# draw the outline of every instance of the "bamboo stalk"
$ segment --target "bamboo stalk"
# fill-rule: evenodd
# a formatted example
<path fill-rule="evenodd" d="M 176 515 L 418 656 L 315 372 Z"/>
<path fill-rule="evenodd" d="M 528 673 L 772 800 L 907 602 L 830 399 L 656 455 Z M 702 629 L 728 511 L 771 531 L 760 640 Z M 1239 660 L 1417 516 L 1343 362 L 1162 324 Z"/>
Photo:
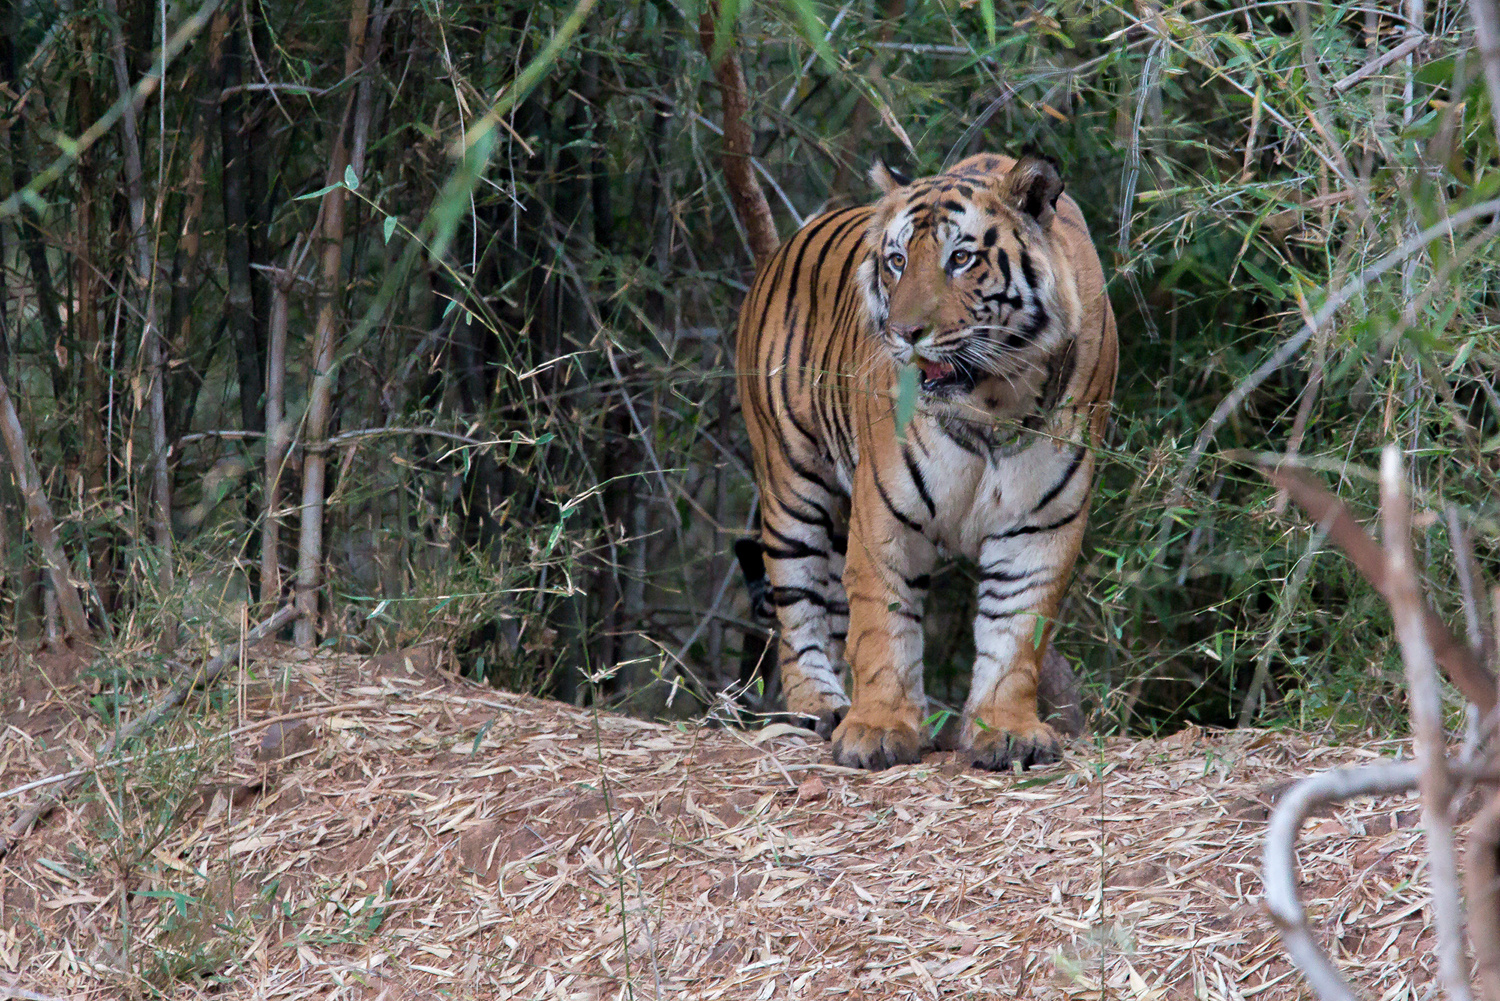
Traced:
<path fill-rule="evenodd" d="M 165 417 L 165 345 L 157 318 L 155 261 L 147 228 L 143 174 L 136 114 L 116 0 L 105 0 L 113 26 L 112 61 L 123 112 L 120 118 L 125 165 L 125 184 L 130 217 L 134 280 L 143 297 L 142 312 L 144 323 L 141 338 L 145 349 L 149 380 L 148 410 L 152 451 L 151 485 L 153 535 L 159 557 L 159 584 L 164 596 L 176 589 L 171 520 L 171 489 Z M 161 634 L 163 649 L 170 650 L 176 643 L 176 623 L 165 620 Z"/>
<path fill-rule="evenodd" d="M 316 618 L 321 569 L 327 442 L 333 392 L 337 378 L 335 363 L 344 236 L 345 189 L 341 186 L 349 159 L 348 137 L 350 114 L 346 111 L 344 122 L 333 144 L 327 174 L 328 191 L 324 194 L 318 236 L 321 241 L 319 297 L 311 367 L 311 382 L 305 427 L 301 518 L 295 603 L 301 615 L 295 627 L 295 642 L 301 649 L 311 648 L 316 638 Z M 368 12 L 368 0 L 356 0 L 350 17 L 345 59 L 345 77 L 351 76 L 362 64 Z"/>
<path fill-rule="evenodd" d="M 0 432 L 10 458 L 17 485 L 25 502 L 34 538 L 42 552 L 58 603 L 70 634 L 77 640 L 88 641 L 92 635 L 83 606 L 68 572 L 68 565 L 58 538 L 57 528 L 4 377 L 0 371 Z"/>
<path fill-rule="evenodd" d="M 279 600 L 281 589 L 281 569 L 279 559 L 280 529 L 280 482 L 289 445 L 289 431 L 284 415 L 286 356 L 290 290 L 305 253 L 298 236 L 290 252 L 286 269 L 276 271 L 272 277 L 272 294 L 267 355 L 266 400 L 265 497 L 261 548 L 260 602 L 267 605 Z"/>

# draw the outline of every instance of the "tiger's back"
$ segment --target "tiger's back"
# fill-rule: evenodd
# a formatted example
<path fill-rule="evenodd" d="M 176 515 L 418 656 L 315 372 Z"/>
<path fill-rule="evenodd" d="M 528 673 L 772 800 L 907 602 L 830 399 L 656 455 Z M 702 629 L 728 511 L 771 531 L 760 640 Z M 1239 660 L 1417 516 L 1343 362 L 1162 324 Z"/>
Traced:
<path fill-rule="evenodd" d="M 1081 542 L 1094 458 L 1107 417 L 1116 364 L 1115 333 L 1100 266 L 1080 213 L 1047 163 L 981 155 L 943 174 L 904 186 L 885 176 L 887 195 L 874 205 L 833 211 L 809 222 L 765 263 L 742 309 L 738 331 L 738 384 L 762 498 L 762 537 L 771 600 L 780 621 L 779 661 L 788 708 L 834 739 L 839 762 L 875 768 L 918 757 L 922 748 L 921 619 L 929 572 L 940 548 L 976 559 L 982 574 L 975 674 L 960 736 L 978 764 L 994 767 L 1055 757 L 1058 742 L 1035 713 L 1035 673 L 1050 626 L 1036 643 L 1036 618 L 1051 621 Z M 896 388 L 903 363 L 920 371 L 919 403 L 908 426 L 896 428 Z M 840 677 L 846 640 L 854 678 L 852 708 Z"/>

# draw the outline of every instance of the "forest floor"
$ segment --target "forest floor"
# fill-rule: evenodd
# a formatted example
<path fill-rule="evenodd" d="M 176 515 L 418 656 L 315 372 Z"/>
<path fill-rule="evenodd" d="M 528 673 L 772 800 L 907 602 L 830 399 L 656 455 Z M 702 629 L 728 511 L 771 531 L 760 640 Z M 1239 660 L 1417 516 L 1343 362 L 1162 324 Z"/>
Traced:
<path fill-rule="evenodd" d="M 156 738 L 189 748 L 110 770 L 43 822 L 0 863 L 0 985 L 51 997 L 380 998 L 986 998 L 1285 999 L 1308 997 L 1258 904 L 1260 851 L 1268 805 L 1292 779 L 1322 768 L 1396 754 L 1395 741 L 1332 746 L 1288 732 L 1186 730 L 1164 740 L 1077 740 L 1060 766 L 1022 776 L 976 772 L 943 753 L 875 775 L 832 766 L 826 744 L 774 727 L 760 733 L 644 722 L 483 688 L 435 668 L 429 647 L 377 657 L 271 654 L 224 689 L 218 710 Z M 1369 997 L 1414 998 L 1431 978 L 1429 917 L 1416 867 L 1421 837 L 1415 800 L 1357 802 L 1310 824 L 1302 843 L 1304 900 L 1346 972 Z M 23 702 L 0 698 L 0 793 L 52 773 L 105 737 L 86 682 L 68 683 L 42 664 Z M 8 824 L 35 792 L 0 799 L 0 819 Z"/>

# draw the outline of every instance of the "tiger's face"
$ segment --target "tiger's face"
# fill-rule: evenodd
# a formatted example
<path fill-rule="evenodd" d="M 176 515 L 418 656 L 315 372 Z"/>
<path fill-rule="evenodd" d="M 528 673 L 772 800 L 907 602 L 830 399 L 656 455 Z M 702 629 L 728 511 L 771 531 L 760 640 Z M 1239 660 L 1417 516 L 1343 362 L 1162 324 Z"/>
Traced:
<path fill-rule="evenodd" d="M 875 333 L 898 365 L 913 363 L 920 367 L 922 395 L 934 401 L 959 401 L 989 379 L 1020 391 L 1065 334 L 1057 303 L 1059 278 L 1051 263 L 1050 231 L 1062 182 L 1054 166 L 1046 160 L 1025 157 L 1001 175 L 996 157 L 967 160 L 947 173 L 904 185 L 879 164 L 871 176 L 884 190 L 866 237 L 866 255 L 858 273 Z"/>

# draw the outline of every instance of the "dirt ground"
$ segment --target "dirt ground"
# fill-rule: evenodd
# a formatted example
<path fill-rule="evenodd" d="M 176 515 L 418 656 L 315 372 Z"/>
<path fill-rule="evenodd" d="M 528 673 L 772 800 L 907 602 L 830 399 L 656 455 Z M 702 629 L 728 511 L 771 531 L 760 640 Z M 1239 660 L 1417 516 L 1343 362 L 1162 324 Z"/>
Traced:
<path fill-rule="evenodd" d="M 421 649 L 377 658 L 270 656 L 224 687 L 216 711 L 163 732 L 153 745 L 181 748 L 106 769 L 0 862 L 0 986 L 66 999 L 147 996 L 278 999 L 951 998 L 1293 999 L 1311 996 L 1285 960 L 1258 902 L 1260 844 L 1268 805 L 1290 780 L 1315 770 L 1399 753 L 1394 742 L 1332 747 L 1288 733 L 1184 731 L 1163 741 L 1075 741 L 1061 766 L 1023 776 L 977 773 L 944 754 L 875 775 L 833 766 L 826 745 L 776 726 L 760 733 L 647 723 L 504 693 L 452 678 Z M 1433 974 L 1414 800 L 1358 803 L 1309 825 L 1302 844 L 1304 900 L 1347 974 L 1369 998 L 1417 998 Z M 106 733 L 84 705 L 88 684 L 32 686 L 0 717 L 0 819 L 7 823 L 38 793 L 4 794 L 87 755 Z"/>

